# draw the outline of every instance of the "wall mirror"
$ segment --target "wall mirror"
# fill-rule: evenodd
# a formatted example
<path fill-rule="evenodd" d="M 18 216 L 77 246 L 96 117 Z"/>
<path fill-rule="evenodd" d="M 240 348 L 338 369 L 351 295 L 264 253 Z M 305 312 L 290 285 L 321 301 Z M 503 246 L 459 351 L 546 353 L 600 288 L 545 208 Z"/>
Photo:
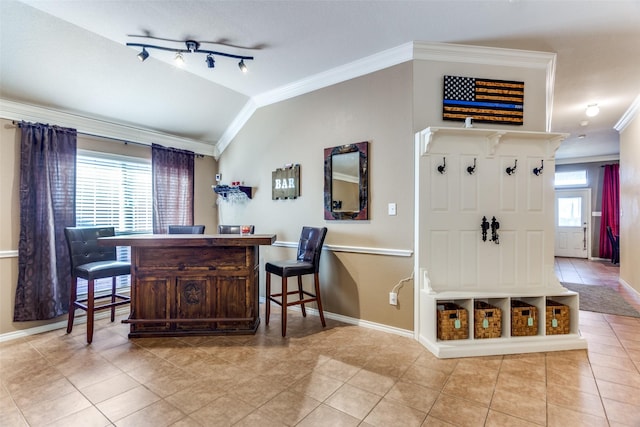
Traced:
<path fill-rule="evenodd" d="M 368 220 L 368 142 L 359 142 L 361 143 L 350 144 L 324 149 L 324 166 L 325 170 L 324 191 L 324 218 L 328 220 Z"/>

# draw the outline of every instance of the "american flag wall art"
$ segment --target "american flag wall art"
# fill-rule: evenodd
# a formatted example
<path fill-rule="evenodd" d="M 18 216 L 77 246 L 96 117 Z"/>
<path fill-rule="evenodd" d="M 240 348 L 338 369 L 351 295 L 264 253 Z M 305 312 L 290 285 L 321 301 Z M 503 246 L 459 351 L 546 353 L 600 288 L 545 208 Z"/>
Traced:
<path fill-rule="evenodd" d="M 472 117 L 474 122 L 495 123 L 500 124 L 523 125 L 524 99 L 524 82 L 453 76 L 444 76 L 443 105 L 443 120 L 464 121 L 468 117 Z"/>

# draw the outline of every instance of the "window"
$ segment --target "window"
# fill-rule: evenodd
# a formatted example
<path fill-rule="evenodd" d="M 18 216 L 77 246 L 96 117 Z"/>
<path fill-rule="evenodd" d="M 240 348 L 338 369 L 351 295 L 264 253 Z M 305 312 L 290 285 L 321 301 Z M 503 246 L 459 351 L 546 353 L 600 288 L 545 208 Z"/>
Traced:
<path fill-rule="evenodd" d="M 114 226 L 117 234 L 152 233 L 152 183 L 151 160 L 79 150 L 77 155 L 76 174 L 76 226 Z M 118 259 L 129 260 L 129 247 L 117 247 Z M 110 279 L 96 280 L 96 292 L 102 289 L 110 288 Z M 120 277 L 118 287 L 129 287 L 128 277 Z M 77 292 L 82 293 L 82 285 Z"/>
<path fill-rule="evenodd" d="M 577 171 L 555 172 L 555 187 L 582 187 L 587 186 L 587 170 L 575 170 Z"/>
<path fill-rule="evenodd" d="M 582 224 L 582 197 L 562 197 L 557 199 L 558 201 L 558 226 L 563 227 L 580 227 Z"/>

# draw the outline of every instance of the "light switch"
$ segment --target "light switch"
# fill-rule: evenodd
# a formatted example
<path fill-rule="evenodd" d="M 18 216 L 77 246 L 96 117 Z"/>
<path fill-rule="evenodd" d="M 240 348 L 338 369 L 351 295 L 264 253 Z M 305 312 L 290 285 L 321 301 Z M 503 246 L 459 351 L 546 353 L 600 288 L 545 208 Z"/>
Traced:
<path fill-rule="evenodd" d="M 388 216 L 389 214 L 391 216 L 396 215 L 396 203 L 389 203 L 388 206 Z"/>

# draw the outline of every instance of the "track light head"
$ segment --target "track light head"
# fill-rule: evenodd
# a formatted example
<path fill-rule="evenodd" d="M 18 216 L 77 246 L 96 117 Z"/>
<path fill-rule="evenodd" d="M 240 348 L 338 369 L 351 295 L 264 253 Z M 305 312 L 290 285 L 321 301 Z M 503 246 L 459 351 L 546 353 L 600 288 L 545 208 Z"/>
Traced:
<path fill-rule="evenodd" d="M 147 50 L 146 52 L 146 48 L 143 47 L 142 51 L 137 55 L 138 59 L 142 62 L 144 62 L 149 56 L 149 54 Z"/>
<path fill-rule="evenodd" d="M 240 69 L 243 73 L 247 73 L 248 70 L 244 62 L 244 59 L 241 59 L 238 65 Z"/>
<path fill-rule="evenodd" d="M 207 67 L 210 68 L 214 68 L 215 66 L 215 61 L 212 55 L 208 54 L 206 58 Z"/>
<path fill-rule="evenodd" d="M 183 67 L 185 63 L 183 56 L 181 52 L 176 52 L 176 54 L 174 60 L 177 66 L 179 67 Z"/>

